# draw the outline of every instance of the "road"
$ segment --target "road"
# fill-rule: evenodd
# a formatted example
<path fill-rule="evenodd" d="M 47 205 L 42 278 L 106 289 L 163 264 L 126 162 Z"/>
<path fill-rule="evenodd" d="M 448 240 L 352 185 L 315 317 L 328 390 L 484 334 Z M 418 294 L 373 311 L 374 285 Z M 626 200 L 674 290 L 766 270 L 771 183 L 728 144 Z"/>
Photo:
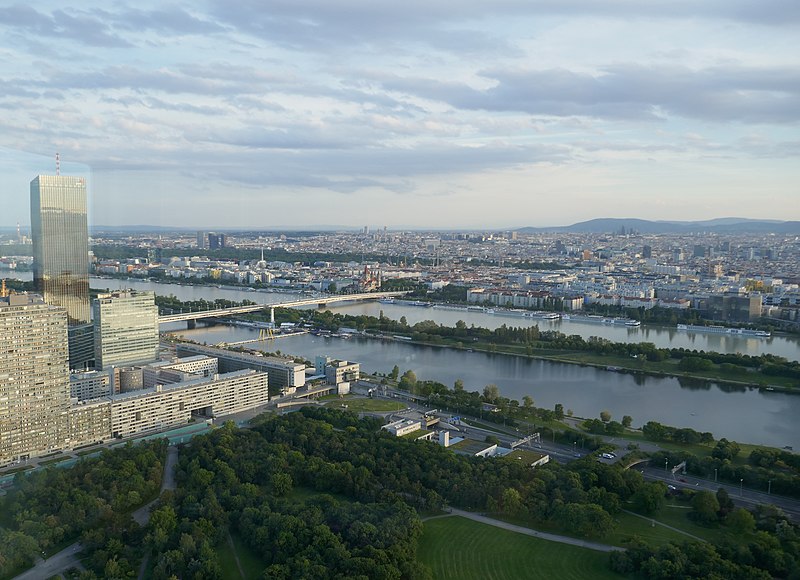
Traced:
<path fill-rule="evenodd" d="M 643 473 L 646 479 L 663 481 L 678 488 L 701 489 L 715 492 L 721 487 L 725 488 L 735 504 L 751 509 L 760 504 L 772 504 L 779 508 L 793 521 L 800 522 L 800 501 L 795 499 L 745 488 L 741 489 L 738 485 L 711 481 L 687 475 L 674 475 L 670 472 L 665 473 L 657 467 L 646 467 L 642 464 Z M 497 437 L 502 445 L 507 447 L 523 435 L 512 428 L 493 424 L 483 421 L 487 425 L 491 425 L 492 429 L 486 429 L 472 425 L 466 427 L 466 431 L 461 434 L 472 439 L 481 440 L 490 435 Z M 549 454 L 551 459 L 566 463 L 586 453 L 581 448 L 542 440 L 541 446 L 536 445 L 535 449 Z M 655 443 L 630 440 L 620 437 L 604 437 L 606 442 L 617 447 L 615 459 L 597 459 L 604 463 L 612 464 L 617 462 L 629 453 L 628 444 L 633 442 L 641 451 L 654 452 L 661 448 Z M 429 408 L 406 399 L 403 404 L 415 411 L 424 412 Z M 407 394 L 393 389 L 387 389 L 388 398 L 408 396 Z M 581 418 L 565 418 L 566 422 L 571 423 L 576 429 L 580 429 Z M 445 421 L 454 414 L 441 412 L 436 414 Z M 476 417 L 468 420 L 477 421 Z"/>
<path fill-rule="evenodd" d="M 83 570 L 83 567 L 77 556 L 82 550 L 80 543 L 76 542 L 45 560 L 40 558 L 32 568 L 15 577 L 15 580 L 39 580 L 50 577 L 73 567 Z"/>
<path fill-rule="evenodd" d="M 760 504 L 771 504 L 781 509 L 791 519 L 796 522 L 800 521 L 800 501 L 786 497 L 752 490 L 738 485 L 721 482 L 716 482 L 688 475 L 673 474 L 669 471 L 665 473 L 663 468 L 648 467 L 644 469 L 643 475 L 650 480 L 662 481 L 679 489 L 706 490 L 716 493 L 719 488 L 724 488 L 736 505 L 750 509 Z"/>

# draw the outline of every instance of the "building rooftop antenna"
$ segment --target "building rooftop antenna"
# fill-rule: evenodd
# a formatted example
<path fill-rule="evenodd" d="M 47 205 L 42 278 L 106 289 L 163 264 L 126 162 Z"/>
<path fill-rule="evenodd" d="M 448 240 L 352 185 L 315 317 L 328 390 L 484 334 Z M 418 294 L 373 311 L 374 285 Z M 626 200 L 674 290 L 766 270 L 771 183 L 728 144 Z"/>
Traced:
<path fill-rule="evenodd" d="M 56 176 L 60 176 L 60 155 L 57 151 L 55 156 L 56 164 Z"/>

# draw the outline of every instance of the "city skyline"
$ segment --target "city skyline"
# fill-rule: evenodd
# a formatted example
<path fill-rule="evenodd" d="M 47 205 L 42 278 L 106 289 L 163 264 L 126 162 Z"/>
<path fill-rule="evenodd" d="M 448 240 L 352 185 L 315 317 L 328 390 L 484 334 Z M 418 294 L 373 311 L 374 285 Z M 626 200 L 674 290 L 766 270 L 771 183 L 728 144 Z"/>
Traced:
<path fill-rule="evenodd" d="M 798 11 L 792 3 L 777 0 L 754 7 L 748 2 L 655 2 L 642 5 L 610 0 L 601 2 L 459 4 L 457 11 L 440 4 L 390 6 L 315 2 L 225 7 L 214 2 L 160 8 L 155 4 L 71 7 L 46 3 L 5 8 L 0 30 L 0 82 L 4 87 L 0 165 L 6 176 L 0 227 L 26 223 L 24 192 L 33 175 L 53 173 L 55 151 L 62 154 L 62 174 L 88 177 L 90 224 L 252 228 L 293 224 L 301 227 L 330 224 L 426 228 L 504 228 L 569 224 L 597 217 L 627 217 L 657 220 L 700 220 L 734 215 L 766 219 L 800 220 L 797 198 L 800 106 Z"/>

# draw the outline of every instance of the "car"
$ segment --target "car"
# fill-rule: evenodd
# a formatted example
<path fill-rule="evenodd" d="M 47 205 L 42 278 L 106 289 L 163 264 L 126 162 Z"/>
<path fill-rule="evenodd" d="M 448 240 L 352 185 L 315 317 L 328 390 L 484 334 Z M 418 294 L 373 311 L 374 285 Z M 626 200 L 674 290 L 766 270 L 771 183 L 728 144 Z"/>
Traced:
<path fill-rule="evenodd" d="M 680 478 L 679 481 L 683 483 L 687 483 L 687 480 L 683 478 Z"/>
<path fill-rule="evenodd" d="M 616 456 L 616 454 L 612 452 L 609 452 L 608 454 L 611 458 L 615 458 Z"/>

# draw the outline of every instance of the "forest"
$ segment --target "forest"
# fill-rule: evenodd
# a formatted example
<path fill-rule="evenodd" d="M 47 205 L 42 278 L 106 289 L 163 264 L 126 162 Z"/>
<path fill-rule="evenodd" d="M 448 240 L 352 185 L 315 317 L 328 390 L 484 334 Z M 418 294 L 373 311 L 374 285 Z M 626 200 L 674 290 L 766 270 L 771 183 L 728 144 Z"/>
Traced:
<path fill-rule="evenodd" d="M 5 572 L 15 569 L 43 546 L 58 547 L 79 538 L 85 547 L 87 570 L 81 579 L 132 577 L 144 556 L 150 578 L 223 578 L 222 555 L 237 538 L 259 559 L 264 578 L 429 579 L 430 571 L 415 557 L 423 524 L 421 517 L 452 506 L 524 521 L 570 535 L 602 541 L 617 526 L 615 518 L 626 507 L 646 516 L 660 511 L 669 492 L 663 483 L 644 481 L 640 472 L 599 463 L 591 455 L 562 466 L 553 462 L 534 470 L 508 459 L 462 456 L 435 444 L 395 438 L 380 429 L 380 421 L 320 407 L 308 407 L 286 415 L 263 415 L 247 430 L 228 423 L 181 446 L 176 473 L 177 490 L 161 495 L 144 530 L 132 521 L 131 511 L 151 498 L 158 488 L 166 442 L 120 447 L 66 469 L 49 468 L 28 476 L 19 475 L 14 489 L 2 501 L 3 524 L 0 562 Z M 612 555 L 607 565 L 623 574 L 662 578 L 793 578 L 799 564 L 800 544 L 796 530 L 776 508 L 761 508 L 753 513 L 735 508 L 725 493 L 684 491 L 681 496 L 696 521 L 730 530 L 720 542 L 652 547 L 632 537 L 625 552 Z"/>

